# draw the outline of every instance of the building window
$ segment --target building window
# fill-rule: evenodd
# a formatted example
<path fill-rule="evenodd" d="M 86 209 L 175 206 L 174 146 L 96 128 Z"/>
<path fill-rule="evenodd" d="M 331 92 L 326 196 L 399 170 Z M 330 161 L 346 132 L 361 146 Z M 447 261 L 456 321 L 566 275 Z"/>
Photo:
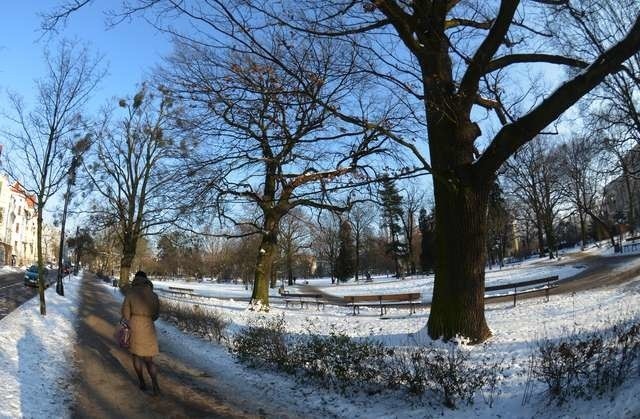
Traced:
<path fill-rule="evenodd" d="M 16 233 L 19 233 L 19 223 L 16 223 Z"/>

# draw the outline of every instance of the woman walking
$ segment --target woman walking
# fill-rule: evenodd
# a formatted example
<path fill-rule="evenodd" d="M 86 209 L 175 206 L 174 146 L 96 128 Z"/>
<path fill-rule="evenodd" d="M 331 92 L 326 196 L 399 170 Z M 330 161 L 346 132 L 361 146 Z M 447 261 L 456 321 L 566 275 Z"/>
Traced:
<path fill-rule="evenodd" d="M 159 314 L 159 298 L 153 291 L 153 285 L 143 271 L 138 271 L 135 275 L 130 287 L 127 291 L 121 310 L 122 316 L 128 323 L 131 330 L 131 337 L 129 350 L 133 358 L 133 365 L 139 380 L 139 386 L 142 391 L 146 390 L 146 386 L 143 371 L 143 365 L 145 365 L 152 382 L 153 395 L 157 395 L 160 391 L 157 379 L 157 370 L 152 358 L 159 353 L 157 338 L 154 323 Z"/>

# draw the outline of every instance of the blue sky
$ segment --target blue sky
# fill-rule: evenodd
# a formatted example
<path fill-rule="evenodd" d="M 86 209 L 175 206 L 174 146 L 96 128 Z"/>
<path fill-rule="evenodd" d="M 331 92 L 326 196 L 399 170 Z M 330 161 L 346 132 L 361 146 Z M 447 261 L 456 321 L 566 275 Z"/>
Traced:
<path fill-rule="evenodd" d="M 92 52 L 102 54 L 108 73 L 96 92 L 91 106 L 100 106 L 108 99 L 114 96 L 118 97 L 135 92 L 136 85 L 142 81 L 154 65 L 159 63 L 162 57 L 170 51 L 171 45 L 169 40 L 165 35 L 158 33 L 145 22 L 139 19 L 131 22 L 124 22 L 111 29 L 107 28 L 100 3 L 80 10 L 69 20 L 67 27 L 62 28 L 59 34 L 52 37 L 43 37 L 39 30 L 40 20 L 38 14 L 49 9 L 55 3 L 38 0 L 24 0 L 17 2 L 13 1 L 3 4 L 3 12 L 0 18 L 0 108 L 6 108 L 6 90 L 17 92 L 23 96 L 28 104 L 33 102 L 33 80 L 45 76 L 43 53 L 44 49 L 54 47 L 58 39 L 63 38 L 78 40 L 87 45 Z"/>
<path fill-rule="evenodd" d="M 24 99 L 29 109 L 34 103 L 34 80 L 46 76 L 44 61 L 44 48 L 55 48 L 60 39 L 76 40 L 87 46 L 92 54 L 100 54 L 103 58 L 103 66 L 107 69 L 107 74 L 91 99 L 89 112 L 95 111 L 114 97 L 120 97 L 134 94 L 137 86 L 151 71 L 171 49 L 171 43 L 167 36 L 159 33 L 140 19 L 129 22 L 124 22 L 111 29 L 107 29 L 101 3 L 83 9 L 74 14 L 66 27 L 61 28 L 60 33 L 49 37 L 43 37 L 40 31 L 40 18 L 37 14 L 48 10 L 55 2 L 37 0 L 5 1 L 0 19 L 0 128 L 8 128 L 7 119 L 2 117 L 2 113 L 10 110 L 7 99 L 7 91 L 19 93 Z M 60 211 L 61 203 L 58 196 L 46 206 L 44 217 L 50 223 Z M 70 232 L 74 227 L 74 217 L 70 218 Z"/>

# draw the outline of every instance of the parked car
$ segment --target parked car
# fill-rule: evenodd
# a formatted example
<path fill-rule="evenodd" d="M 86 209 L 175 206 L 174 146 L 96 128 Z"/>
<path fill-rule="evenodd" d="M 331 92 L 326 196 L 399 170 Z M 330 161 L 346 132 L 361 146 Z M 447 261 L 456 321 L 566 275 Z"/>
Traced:
<path fill-rule="evenodd" d="M 25 271 L 24 282 L 25 286 L 29 286 L 36 287 L 38 286 L 38 265 L 32 265 Z M 50 285 L 48 278 L 48 269 L 44 268 L 45 287 Z"/>

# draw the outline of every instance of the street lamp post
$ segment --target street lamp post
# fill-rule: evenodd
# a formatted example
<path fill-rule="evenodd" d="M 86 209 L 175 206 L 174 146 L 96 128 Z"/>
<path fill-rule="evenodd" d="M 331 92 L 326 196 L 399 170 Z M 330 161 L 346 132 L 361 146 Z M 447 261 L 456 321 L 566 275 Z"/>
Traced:
<path fill-rule="evenodd" d="M 68 207 L 71 197 L 71 189 L 74 184 L 75 186 L 76 170 L 79 163 L 79 157 L 76 153 L 72 159 L 68 174 L 68 178 L 67 189 L 64 198 L 64 204 L 61 225 L 60 245 L 59 252 L 58 268 L 56 286 L 56 291 L 59 295 L 64 296 L 64 288 L 62 279 L 64 266 L 63 263 L 64 249 L 65 229 Z"/>

